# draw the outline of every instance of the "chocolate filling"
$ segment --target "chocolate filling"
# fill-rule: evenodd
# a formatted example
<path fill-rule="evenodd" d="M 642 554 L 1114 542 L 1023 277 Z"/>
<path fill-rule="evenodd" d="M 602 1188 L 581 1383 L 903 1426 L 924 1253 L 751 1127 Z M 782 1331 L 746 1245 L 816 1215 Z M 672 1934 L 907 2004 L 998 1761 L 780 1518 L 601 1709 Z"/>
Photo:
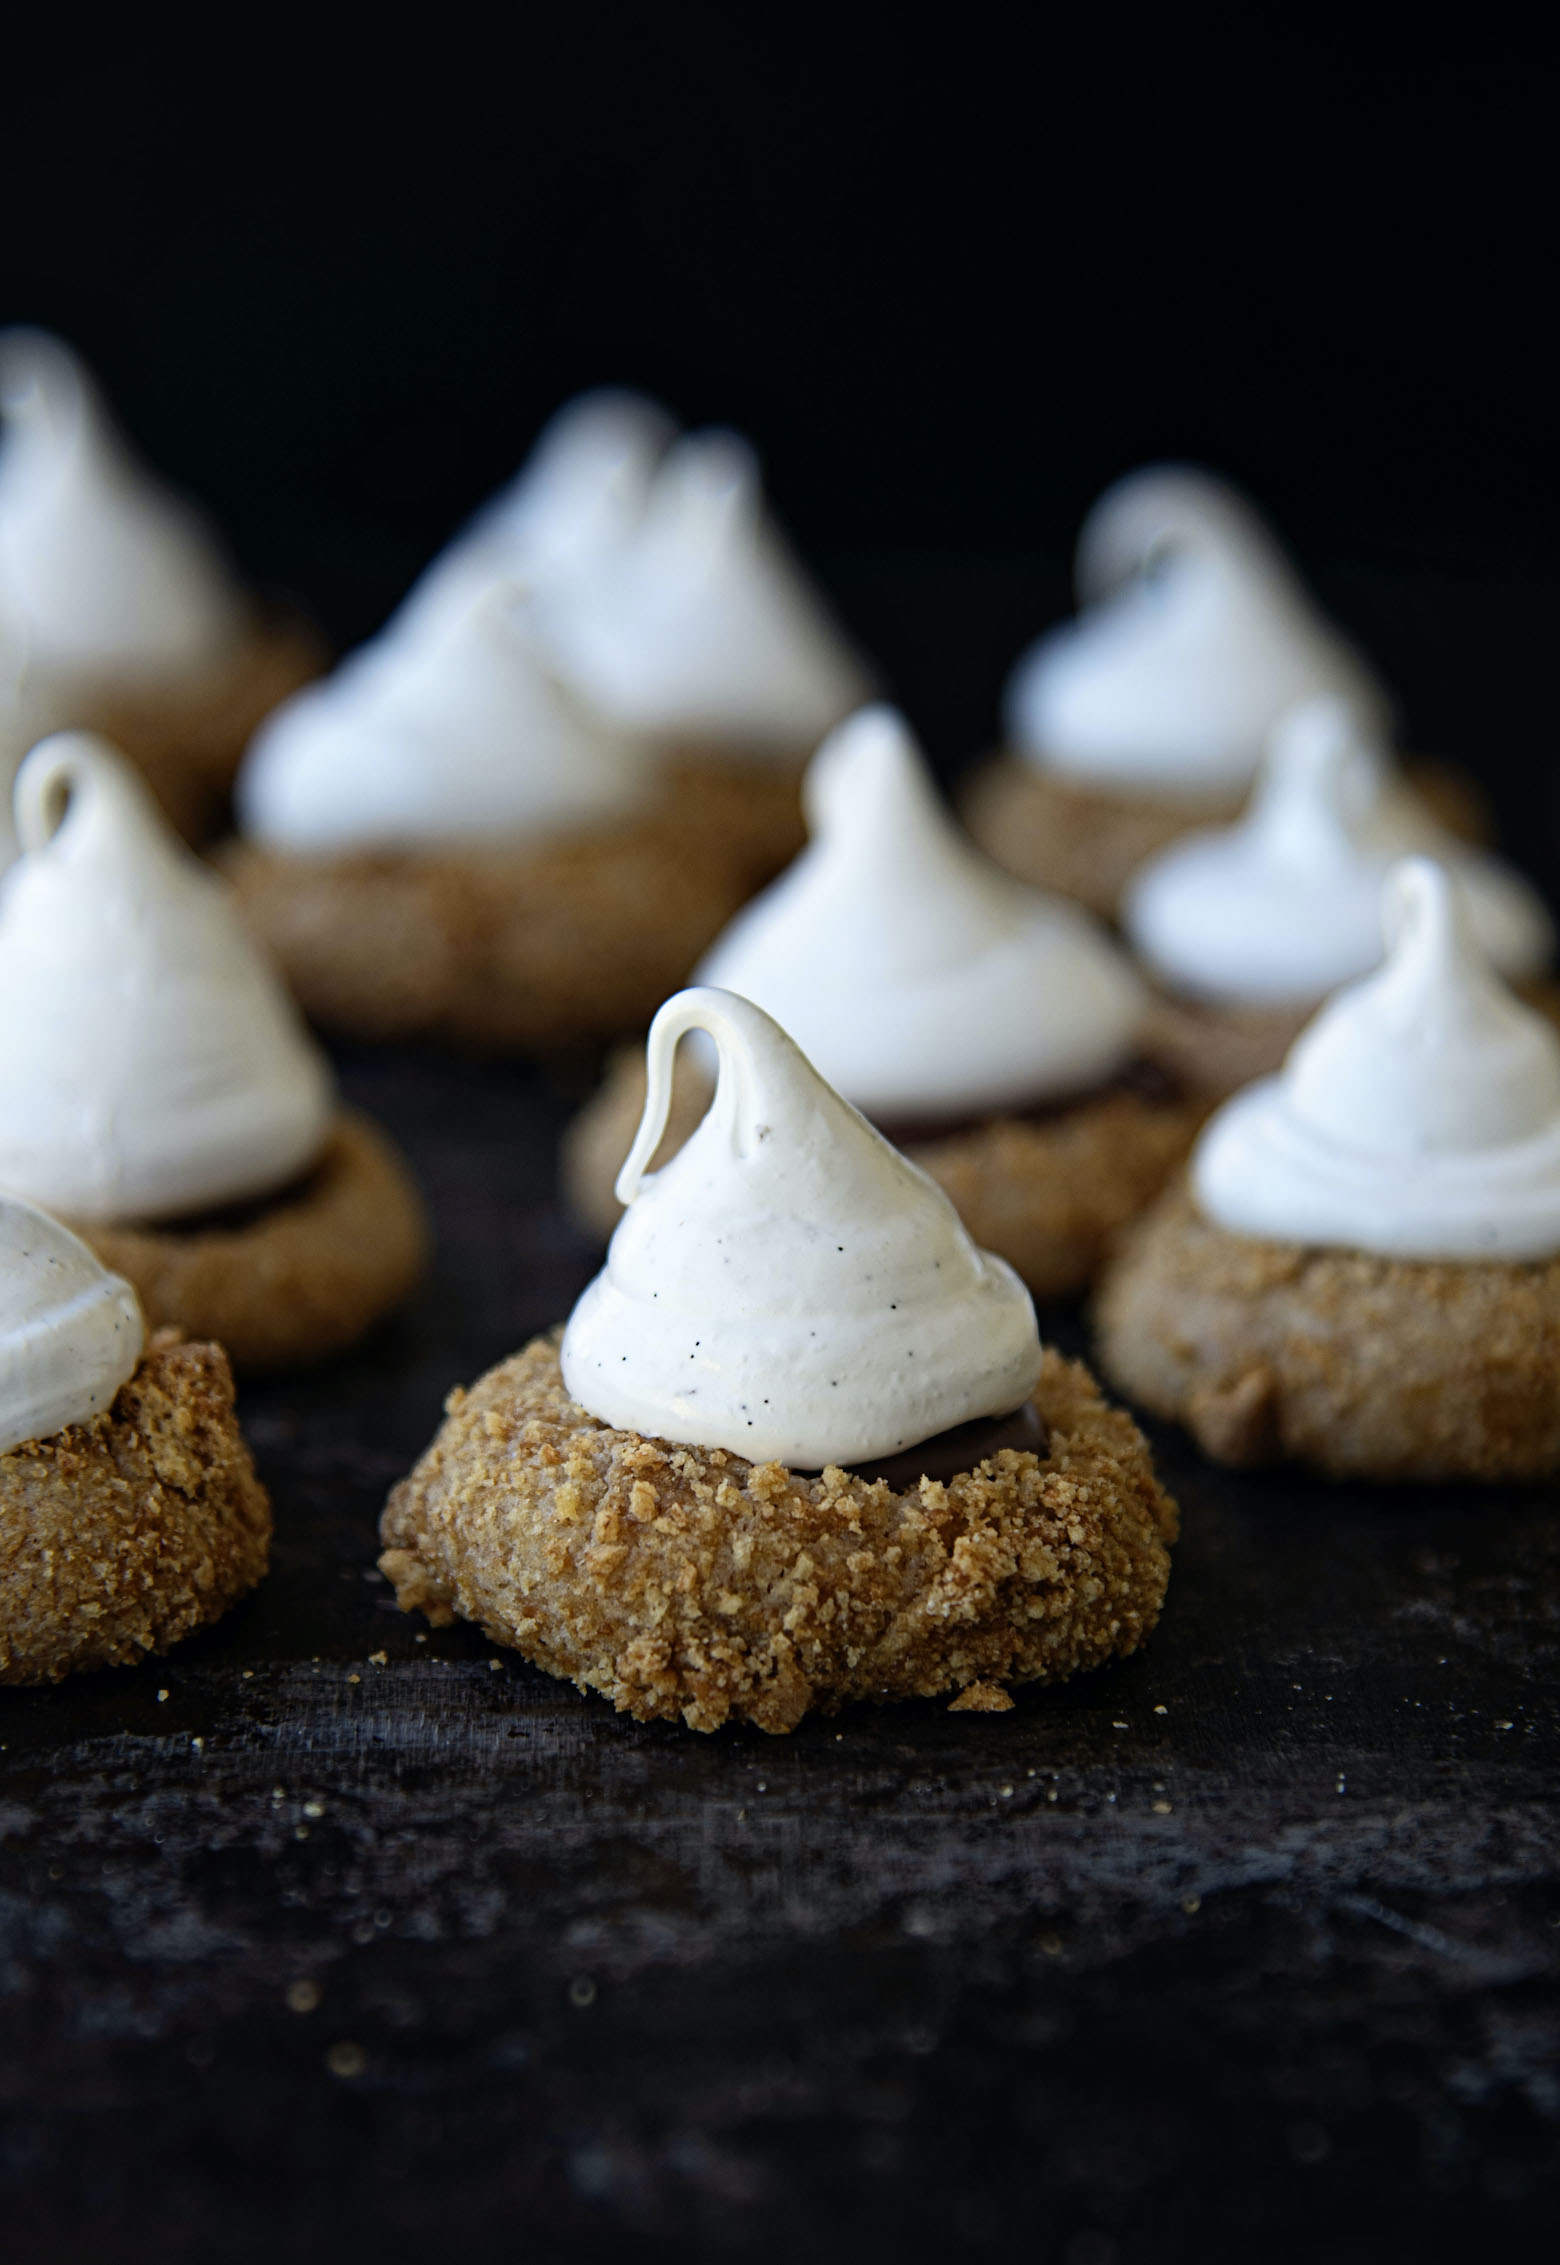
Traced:
<path fill-rule="evenodd" d="M 923 1476 L 943 1482 L 968 1471 L 1005 1448 L 1045 1456 L 1050 1449 L 1046 1425 L 1032 1399 L 1007 1415 L 972 1419 L 917 1444 L 876 1459 L 851 1462 L 847 1467 L 851 1474 L 869 1482 L 882 1479 L 896 1493 L 916 1486 Z"/>
<path fill-rule="evenodd" d="M 320 1169 L 317 1163 L 293 1181 L 253 1198 L 243 1198 L 200 1212 L 151 1221 L 116 1221 L 116 1225 L 137 1227 L 140 1231 L 169 1236 L 196 1236 L 209 1233 L 233 1234 L 244 1232 L 259 1224 L 270 1214 L 306 1199 Z"/>
<path fill-rule="evenodd" d="M 1134 1059 L 1114 1078 L 1083 1093 L 1044 1098 L 1028 1104 L 1011 1104 L 964 1116 L 941 1118 L 892 1117 L 872 1119 L 879 1131 L 899 1149 L 959 1137 L 998 1121 L 1040 1123 L 1056 1120 L 1080 1108 L 1118 1094 L 1134 1096 L 1151 1106 L 1172 1103 L 1182 1098 L 1179 1083 L 1158 1063 L 1142 1057 Z"/>

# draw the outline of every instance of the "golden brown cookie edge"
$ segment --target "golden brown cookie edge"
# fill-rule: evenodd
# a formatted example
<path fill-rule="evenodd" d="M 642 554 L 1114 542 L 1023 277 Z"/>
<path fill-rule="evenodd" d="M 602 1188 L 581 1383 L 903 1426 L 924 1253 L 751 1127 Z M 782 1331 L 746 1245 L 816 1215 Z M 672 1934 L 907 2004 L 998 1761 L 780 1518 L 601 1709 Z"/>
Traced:
<path fill-rule="evenodd" d="M 168 1331 L 153 1338 L 136 1371 L 102 1416 L 0 1455 L 0 1683 L 53 1683 L 72 1673 L 132 1663 L 223 1615 L 266 1571 L 271 1527 L 270 1503 L 236 1419 L 231 1368 L 221 1346 L 179 1342 Z"/>
<path fill-rule="evenodd" d="M 1070 1675 L 1136 1649 L 1158 1619 L 1178 1519 L 1135 1424 L 1105 1403 L 1088 1371 L 1049 1352 L 1036 1398 L 1052 1434 L 1047 1459 L 1005 1451 L 975 1473 L 897 1494 L 835 1470 L 812 1480 L 719 1451 L 683 1448 L 612 1430 L 576 1407 L 562 1388 L 555 1340 L 540 1339 L 449 1400 L 442 1430 L 412 1473 L 393 1491 L 382 1521 L 383 1567 L 405 1608 L 474 1620 L 493 1639 L 643 1719 L 679 1717 L 698 1730 L 738 1717 L 775 1732 L 857 1697 L 881 1701 Z"/>

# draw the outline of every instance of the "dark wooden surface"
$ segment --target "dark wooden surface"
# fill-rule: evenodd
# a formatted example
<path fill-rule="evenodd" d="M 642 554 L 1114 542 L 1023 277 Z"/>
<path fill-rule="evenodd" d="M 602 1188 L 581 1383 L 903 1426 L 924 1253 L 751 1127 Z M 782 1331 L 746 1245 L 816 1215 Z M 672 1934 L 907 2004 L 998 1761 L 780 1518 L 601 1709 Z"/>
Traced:
<path fill-rule="evenodd" d="M 1076 2265 L 1245 2253 L 1360 2260 L 1531 2234 L 1553 2213 L 1560 2092 L 1560 1840 L 1555 1787 L 1560 1527 L 1544 1495 L 1378 1494 L 1219 1476 L 1164 1439 L 1186 1522 L 1164 1623 L 1140 1658 L 990 1717 L 861 1708 L 783 1739 L 638 1727 L 458 1629 L 421 1640 L 371 1571 L 381 1496 L 432 1432 L 443 1391 L 566 1309 L 592 1262 L 550 1202 L 551 1146 L 568 1087 L 525 1071 L 389 1057 L 346 1064 L 349 1090 L 394 1127 L 420 1165 L 442 1234 L 438 1273 L 415 1309 L 358 1357 L 312 1379 L 248 1390 L 243 1411 L 279 1513 L 273 1575 L 227 1623 L 159 1664 L 0 1700 L 0 2205 L 15 2258 L 426 2257 L 459 2235 L 538 2257 L 595 2257 L 630 2235 L 643 2255 L 790 2254 L 821 2239 L 871 2259 L 925 2246 L 979 2258 L 1011 2244 Z"/>
<path fill-rule="evenodd" d="M 470 2245 L 503 2258 L 1010 2256 L 1091 2265 L 1543 2254 L 1560 2218 L 1560 1800 L 1556 1787 L 1560 1531 L 1551 1494 L 1384 1493 L 1218 1475 L 1167 1435 L 1161 1461 L 1186 1514 L 1165 1620 L 1140 1658 L 990 1717 L 860 1708 L 782 1739 L 638 1727 L 458 1629 L 420 1639 L 372 1571 L 379 1503 L 436 1426 L 442 1394 L 566 1311 L 594 1261 L 552 1202 L 552 1143 L 584 1078 L 414 1056 L 345 1060 L 346 1088 L 404 1141 L 429 1192 L 441 1239 L 436 1273 L 411 1311 L 354 1358 L 323 1374 L 245 1391 L 242 1412 L 277 1505 L 274 1572 L 226 1623 L 157 1664 L 0 1699 L 0 2254 L 15 2260 L 427 2259 Z M 1413 648 L 1467 684 L 1467 621 L 1516 635 L 1496 595 Z M 1544 776 L 1506 763 L 1496 795 L 1536 841 Z M 1063 1314 L 1047 1332 L 1081 1350 L 1082 1323 Z"/>

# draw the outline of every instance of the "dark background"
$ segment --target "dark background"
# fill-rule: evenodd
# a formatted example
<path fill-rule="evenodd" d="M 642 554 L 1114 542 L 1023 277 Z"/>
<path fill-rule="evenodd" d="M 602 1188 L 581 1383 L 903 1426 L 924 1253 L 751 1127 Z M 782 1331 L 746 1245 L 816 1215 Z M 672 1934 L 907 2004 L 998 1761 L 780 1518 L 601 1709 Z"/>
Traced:
<path fill-rule="evenodd" d="M 1516 35 L 1400 40 L 1281 14 L 1251 33 L 1098 15 L 1085 30 L 1038 11 L 1022 22 L 965 10 L 928 33 L 809 17 L 589 9 L 517 15 L 508 45 L 484 45 L 443 16 L 403 46 L 331 52 L 310 18 L 250 22 L 220 68 L 191 78 L 188 51 L 70 39 L 34 77 L 18 71 L 4 118 L 0 310 L 58 326 L 90 355 L 150 456 L 209 501 L 255 575 L 301 593 L 339 640 L 366 634 L 463 514 L 512 471 L 542 417 L 575 388 L 609 379 L 644 385 L 687 421 L 729 420 L 759 443 L 778 509 L 902 691 L 944 762 L 970 753 L 993 729 L 997 685 L 1018 644 L 1066 603 L 1065 563 L 1081 512 L 1113 474 L 1165 453 L 1202 459 L 1248 484 L 1399 681 L 1415 736 L 1470 760 L 1476 740 L 1531 733 L 1532 651 L 1556 583 L 1555 343 L 1544 73 Z M 1471 596 L 1476 665 L 1394 611 L 1404 586 Z"/>
<path fill-rule="evenodd" d="M 861 1707 L 780 1740 L 632 1725 L 457 1627 L 425 1639 L 371 1575 L 378 1506 L 436 1425 L 441 1395 L 565 1311 L 597 1260 L 555 1203 L 553 1145 L 584 1087 L 522 1066 L 358 1053 L 343 1078 L 407 1148 L 437 1218 L 435 1271 L 408 1313 L 334 1369 L 244 1390 L 243 1418 L 278 1511 L 273 1573 L 251 1601 L 164 1662 L 0 1699 L 0 2245 L 22 2265 L 484 2255 L 552 2259 L 1032 2257 L 1037 2265 L 1343 2265 L 1552 2251 L 1560 2176 L 1560 1842 L 1555 1809 L 1560 1550 L 1552 1490 L 1373 1490 L 1213 1473 L 1169 1431 L 1154 1446 L 1186 1517 L 1165 1621 L 1139 1658 L 985 1718 Z M 572 388 L 620 378 L 757 439 L 780 512 L 949 767 L 980 750 L 1013 652 L 1067 601 L 1066 560 L 1080 512 L 1113 473 L 1163 452 L 1204 458 L 1247 483 L 1401 690 L 1413 739 L 1486 777 L 1515 851 L 1548 875 L 1556 629 L 1553 279 L 1547 75 L 1516 39 L 1369 45 L 1307 13 L 1246 33 L 943 19 L 934 35 L 846 34 L 838 20 L 620 17 L 519 15 L 511 52 L 480 47 L 447 10 L 343 60 L 309 18 L 237 17 L 197 79 L 137 22 L 119 53 L 72 21 L 45 68 L 12 67 L 0 120 L 0 313 L 56 324 L 93 359 L 149 455 L 211 504 L 255 577 L 298 593 L 341 641 L 363 634 Z M 1082 1351 L 1081 1317 L 1046 1313 L 1045 1335 Z"/>

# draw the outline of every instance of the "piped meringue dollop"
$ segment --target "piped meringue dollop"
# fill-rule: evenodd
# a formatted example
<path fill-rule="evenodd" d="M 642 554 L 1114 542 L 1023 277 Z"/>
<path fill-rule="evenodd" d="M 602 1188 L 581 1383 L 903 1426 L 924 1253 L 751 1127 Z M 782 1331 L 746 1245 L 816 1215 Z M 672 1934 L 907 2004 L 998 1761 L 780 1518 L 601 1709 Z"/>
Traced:
<path fill-rule="evenodd" d="M 252 741 L 237 785 L 237 806 L 243 831 L 261 843 L 300 852 L 482 841 L 535 834 L 601 819 L 631 808 L 650 791 L 650 766 L 644 751 L 590 714 L 560 685 L 535 648 L 525 596 L 514 584 L 501 583 L 390 626 L 322 683 L 306 687 L 274 710 Z"/>
<path fill-rule="evenodd" d="M 676 434 L 676 424 L 658 404 L 629 390 L 602 388 L 567 403 L 548 421 L 516 479 L 489 500 L 421 575 L 393 619 L 397 629 L 419 622 L 447 604 L 457 607 L 498 581 L 518 580 L 531 589 L 548 589 L 588 570 L 630 538 L 643 513 L 655 467 Z"/>
<path fill-rule="evenodd" d="M 15 328 L 0 335 L 0 622 L 10 622 L 26 642 L 35 668 L 59 680 L 178 677 L 221 661 L 243 629 L 245 609 L 227 564 L 200 517 L 135 463 L 83 365 L 62 341 L 42 331 Z"/>
<path fill-rule="evenodd" d="M 139 780 L 104 742 L 87 733 L 62 733 L 42 742 L 24 761 L 17 779 L 14 816 L 22 853 L 0 890 L 0 1183 L 70 1217 L 93 1221 L 161 1220 L 259 1196 L 284 1185 L 312 1163 L 324 1143 L 333 1108 L 332 1080 L 280 985 L 244 931 L 224 886 L 176 843 Z"/>
<path fill-rule="evenodd" d="M 1536 1259 L 1560 1252 L 1560 1034 L 1507 991 L 1479 947 L 1455 876 L 1431 860 L 1413 856 L 1391 869 L 1383 899 L 1389 951 L 1383 967 L 1330 999 L 1292 1048 L 1282 1071 L 1241 1091 L 1212 1118 L 1193 1155 L 1195 1197 L 1209 1220 L 1244 1235 L 1351 1248 L 1404 1259 Z"/>
<path fill-rule="evenodd" d="M 702 742 L 738 753 L 788 752 L 808 747 L 867 694 L 867 676 L 811 591 L 765 511 L 757 462 L 748 446 L 731 432 L 711 431 L 683 436 L 668 450 L 651 483 L 642 515 L 633 533 L 565 587 L 543 594 L 546 635 L 563 673 L 595 707 L 623 728 L 661 740 Z"/>
<path fill-rule="evenodd" d="M 1105 492 L 1085 521 L 1076 556 L 1080 616 L 1044 637 L 1021 658 L 1010 679 L 1005 703 L 1010 741 L 1035 766 L 1104 790 L 1190 797 L 1242 789 L 1254 773 L 1270 728 L 1284 708 L 1315 693 L 1348 695 L 1371 726 L 1388 724 L 1388 701 L 1361 659 L 1318 613 L 1278 545 L 1249 504 L 1219 480 L 1189 468 L 1157 466 L 1130 475 Z"/>
<path fill-rule="evenodd" d="M 701 987 L 668 1000 L 650 1027 L 646 1110 L 616 1191 L 627 1207 L 601 1272 L 576 1305 L 561 1346 L 563 1380 L 578 1403 L 611 1426 L 808 1470 L 888 1455 L 971 1419 L 1009 1412 L 1029 1398 L 1039 1374 L 1040 1349 L 1032 1302 L 1011 1267 L 975 1247 L 946 1197 L 834 1092 L 777 1024 L 746 999 Z M 711 1108 L 690 1140 L 658 1174 L 645 1174 L 665 1126 L 676 1042 L 689 1030 L 708 1031 L 719 1052 L 719 1080 Z"/>
<path fill-rule="evenodd" d="M 127 1282 L 103 1268 L 89 1248 L 57 1221 L 23 1199 L 0 1195 L 0 1454 L 32 1440 L 46 1439 L 72 1423 L 84 1423 L 108 1407 L 137 1366 L 144 1341 L 144 1322 L 136 1294 Z"/>
<path fill-rule="evenodd" d="M 1236 824 L 1188 834 L 1145 862 L 1124 892 L 1122 921 L 1137 953 L 1166 985 L 1187 995 L 1230 1004 L 1305 1004 L 1378 964 L 1382 953 L 1381 892 L 1387 869 L 1402 854 L 1429 853 L 1454 870 L 1462 884 L 1474 933 L 1497 967 L 1513 979 L 1533 975 L 1548 963 L 1555 945 L 1552 921 L 1535 891 L 1502 860 L 1454 841 L 1403 783 L 1378 743 L 1363 733 L 1350 702 L 1323 695 L 1288 712 L 1275 727 L 1250 805 Z"/>
<path fill-rule="evenodd" d="M 1083 1090 L 1113 1077 L 1131 1057 L 1147 999 L 1130 965 L 1086 912 L 1008 878 L 965 840 L 945 811 L 902 715 L 881 703 L 861 710 L 829 735 L 809 766 L 803 794 L 813 839 L 789 870 L 731 923 L 696 971 L 695 981 L 741 994 L 775 1016 L 826 1079 L 866 1114 L 879 1118 L 957 1116 Z"/>

